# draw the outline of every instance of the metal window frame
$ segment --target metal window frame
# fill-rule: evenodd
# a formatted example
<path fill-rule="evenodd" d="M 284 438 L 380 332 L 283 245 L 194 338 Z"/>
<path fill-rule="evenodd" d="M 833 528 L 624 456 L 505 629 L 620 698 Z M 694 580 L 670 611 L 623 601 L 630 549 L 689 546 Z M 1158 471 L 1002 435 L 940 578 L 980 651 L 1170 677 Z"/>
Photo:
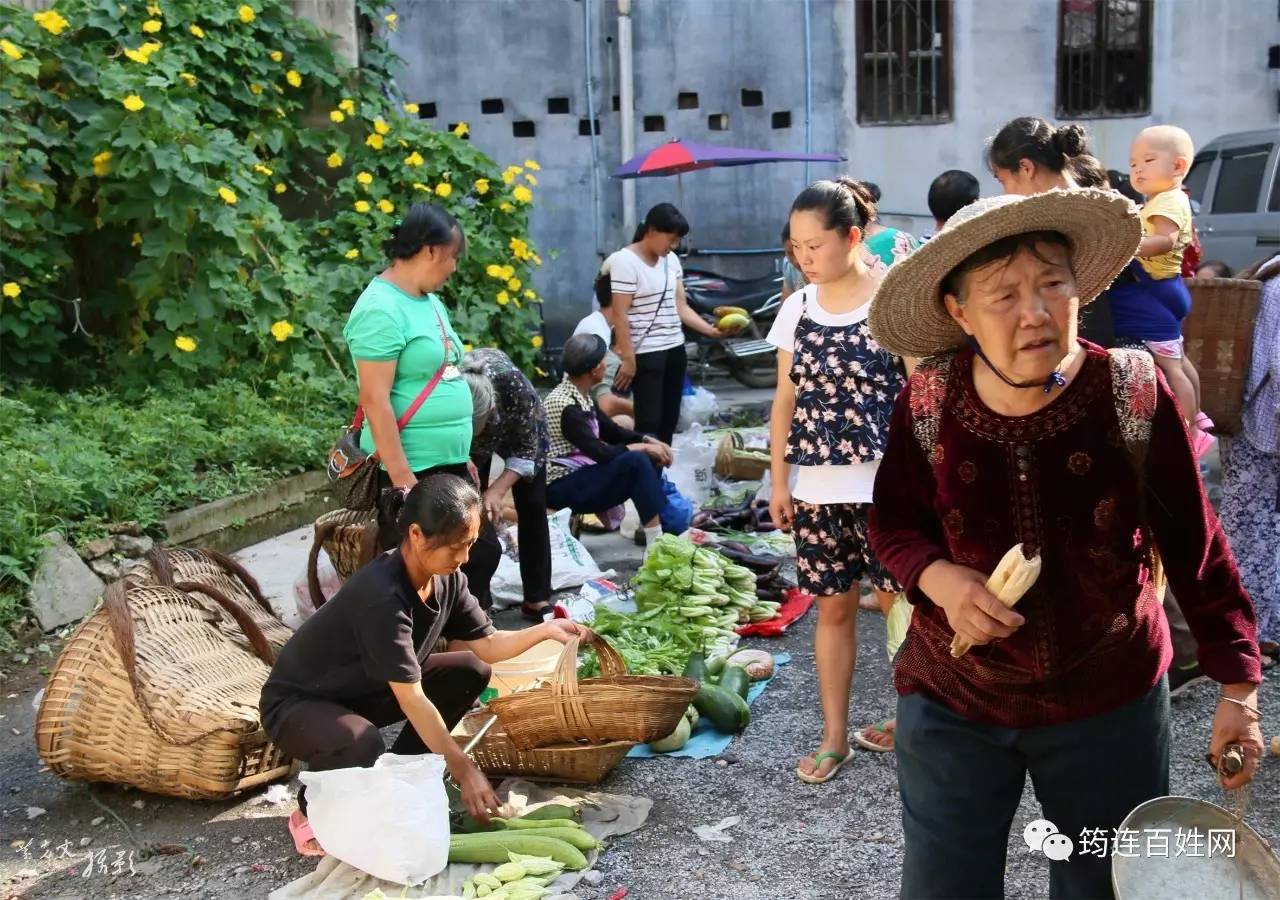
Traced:
<path fill-rule="evenodd" d="M 855 0 L 856 96 L 858 125 L 872 127 L 943 124 L 952 121 L 954 116 L 952 34 L 954 18 L 952 0 Z M 930 109 L 927 113 L 909 112 L 922 106 L 925 95 L 919 88 L 923 80 L 923 62 L 931 57 L 936 61 L 931 73 Z M 880 62 L 888 61 L 887 87 L 888 107 L 882 115 L 880 101 Z M 880 21 L 879 12 L 882 3 L 887 9 L 887 39 L 885 48 L 876 46 Z M 940 47 L 920 50 L 925 26 L 930 34 L 941 35 Z M 913 22 L 916 38 L 908 49 L 907 35 Z M 915 67 L 914 80 L 908 76 L 913 62 Z M 895 23 L 902 26 L 895 35 Z"/>
<path fill-rule="evenodd" d="M 1079 108 L 1079 104 L 1071 105 L 1070 89 L 1072 81 L 1067 75 L 1068 66 L 1072 65 L 1065 42 L 1067 6 L 1070 0 L 1059 0 L 1055 87 L 1055 112 L 1058 119 L 1140 118 L 1151 115 L 1154 51 L 1154 12 L 1155 0 L 1139 0 L 1138 45 L 1145 58 L 1145 90 L 1141 110 L 1111 110 L 1107 108 L 1105 84 L 1109 76 L 1108 61 L 1109 13 L 1114 2 L 1128 2 L 1128 0 L 1095 0 L 1095 28 L 1087 62 L 1076 62 L 1077 67 L 1088 66 L 1092 71 L 1088 75 L 1090 86 L 1104 85 L 1100 93 L 1101 102 L 1090 109 Z M 1075 75 L 1084 74 L 1081 68 L 1075 68 Z"/>

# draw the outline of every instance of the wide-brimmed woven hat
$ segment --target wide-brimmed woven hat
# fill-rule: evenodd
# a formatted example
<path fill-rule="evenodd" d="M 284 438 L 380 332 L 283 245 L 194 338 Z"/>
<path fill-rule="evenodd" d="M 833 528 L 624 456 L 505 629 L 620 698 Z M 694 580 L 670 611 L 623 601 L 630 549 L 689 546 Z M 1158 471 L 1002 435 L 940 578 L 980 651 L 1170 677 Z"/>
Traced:
<path fill-rule="evenodd" d="M 1143 235 L 1137 209 L 1128 199 L 1112 191 L 1099 189 L 1055 190 L 1030 196 L 1002 195 L 980 199 L 958 211 L 934 237 L 889 269 L 875 295 L 869 317 L 870 332 L 880 345 L 899 356 L 926 357 L 964 344 L 966 335 L 946 311 L 940 292 L 941 281 L 961 262 L 980 249 L 1006 237 L 1034 231 L 1055 231 L 1064 235 L 1072 246 L 1072 266 L 1082 306 L 1101 294 L 1132 259 Z"/>

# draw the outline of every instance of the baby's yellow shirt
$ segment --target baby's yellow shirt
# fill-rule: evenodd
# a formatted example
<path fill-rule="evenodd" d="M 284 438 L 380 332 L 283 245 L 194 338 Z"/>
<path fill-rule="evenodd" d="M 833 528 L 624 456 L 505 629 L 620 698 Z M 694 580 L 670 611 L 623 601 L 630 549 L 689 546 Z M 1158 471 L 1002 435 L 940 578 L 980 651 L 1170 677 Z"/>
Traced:
<path fill-rule="evenodd" d="M 1139 262 L 1151 278 L 1159 280 L 1181 276 L 1183 252 L 1192 240 L 1192 213 L 1189 199 L 1179 187 L 1149 197 L 1140 212 L 1144 236 L 1156 234 L 1152 220 L 1156 216 L 1167 218 L 1177 225 L 1179 231 L 1173 236 L 1174 244 L 1172 251 L 1155 256 L 1139 258 Z"/>

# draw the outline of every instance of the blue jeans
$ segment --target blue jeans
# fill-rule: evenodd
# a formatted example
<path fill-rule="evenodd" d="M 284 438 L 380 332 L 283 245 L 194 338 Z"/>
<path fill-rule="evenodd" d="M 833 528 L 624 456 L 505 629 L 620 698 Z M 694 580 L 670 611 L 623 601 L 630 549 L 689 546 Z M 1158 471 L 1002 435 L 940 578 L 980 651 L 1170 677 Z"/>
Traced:
<path fill-rule="evenodd" d="M 1101 829 L 1108 838 L 1135 806 L 1168 792 L 1169 744 L 1169 706 L 1167 682 L 1163 678 L 1147 695 L 1111 712 L 1075 722 L 1026 730 L 974 724 L 919 692 L 899 697 L 895 748 L 902 805 L 905 851 L 900 897 L 904 900 L 984 900 L 1003 897 L 1006 857 L 1011 825 L 1020 845 L 1026 822 L 1014 821 L 1028 771 L 1044 816 L 1079 849 L 1082 829 Z M 1066 861 L 1050 862 L 1050 896 L 1056 900 L 1107 900 L 1112 897 L 1109 850 L 1104 856 L 1074 854 Z"/>
<path fill-rule="evenodd" d="M 642 523 L 647 523 L 659 515 L 665 502 L 665 494 L 658 468 L 648 455 L 639 451 L 628 450 L 606 463 L 586 466 L 566 474 L 547 485 L 547 504 L 554 509 L 570 508 L 574 513 L 600 513 L 631 499 L 634 503 Z"/>

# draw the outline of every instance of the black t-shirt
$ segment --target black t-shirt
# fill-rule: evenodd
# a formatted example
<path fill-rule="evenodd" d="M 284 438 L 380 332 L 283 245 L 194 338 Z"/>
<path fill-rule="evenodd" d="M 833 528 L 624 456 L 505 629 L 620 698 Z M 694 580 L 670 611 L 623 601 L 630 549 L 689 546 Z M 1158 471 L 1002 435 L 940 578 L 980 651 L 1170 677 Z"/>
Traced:
<path fill-rule="evenodd" d="M 399 549 L 376 558 L 350 578 L 332 599 L 307 619 L 282 648 L 262 691 L 261 708 L 264 725 L 275 721 L 297 699 L 324 699 L 339 703 L 354 702 L 388 693 L 388 682 L 413 683 L 421 680 L 421 667 L 441 636 L 450 640 L 477 640 L 496 630 L 468 588 L 466 578 L 460 571 L 448 576 L 435 576 L 430 597 L 424 603 L 409 579 Z"/>

